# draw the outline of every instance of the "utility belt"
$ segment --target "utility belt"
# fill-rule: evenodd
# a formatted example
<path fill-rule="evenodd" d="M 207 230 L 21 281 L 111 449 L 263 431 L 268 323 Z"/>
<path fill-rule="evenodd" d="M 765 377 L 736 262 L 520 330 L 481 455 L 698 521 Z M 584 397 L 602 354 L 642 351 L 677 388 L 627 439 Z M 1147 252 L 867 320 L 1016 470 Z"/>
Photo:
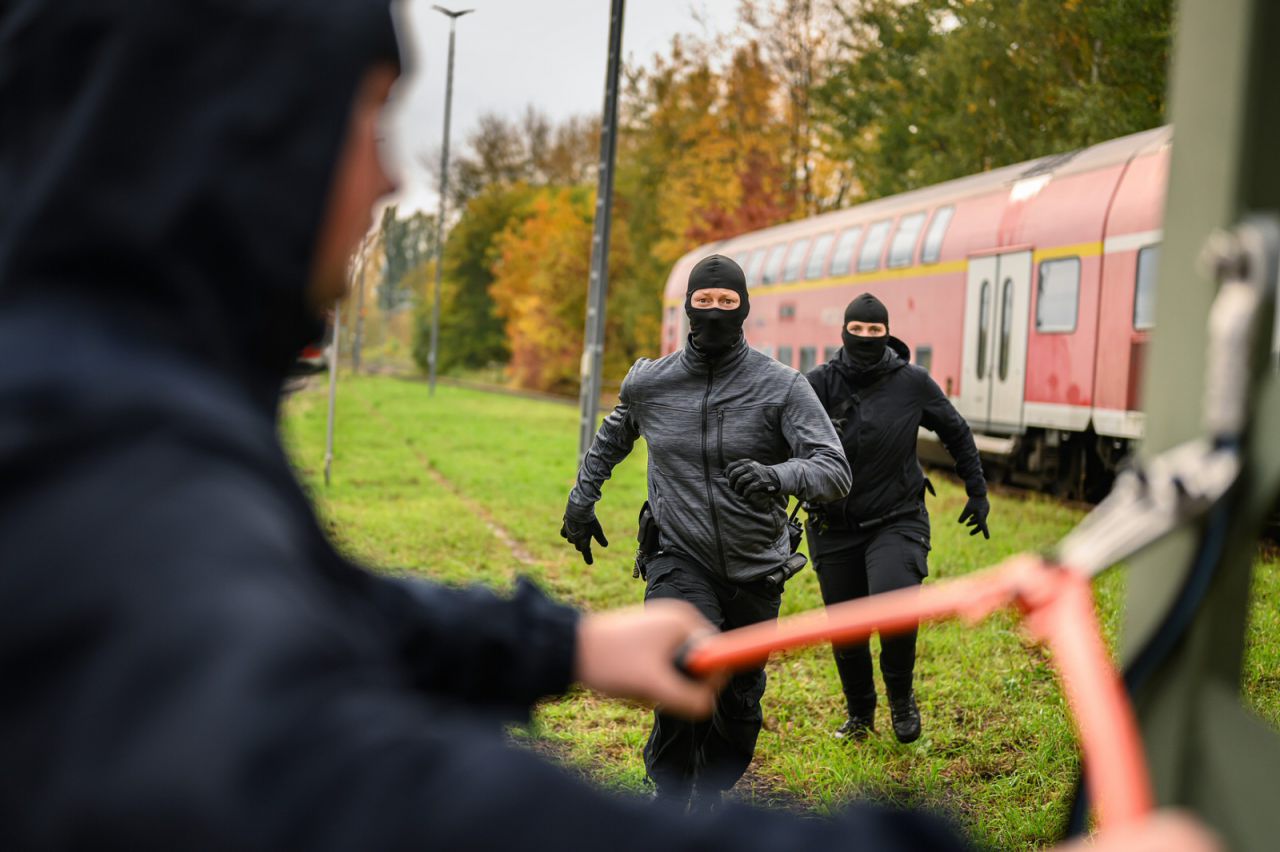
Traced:
<path fill-rule="evenodd" d="M 789 579 L 801 571 L 807 563 L 807 556 L 798 552 L 803 536 L 803 529 L 796 516 L 801 506 L 798 502 L 787 520 L 790 554 L 782 565 L 757 580 L 768 588 L 781 590 Z M 645 501 L 639 513 L 637 538 L 638 544 L 633 571 L 633 578 L 647 580 L 647 568 L 650 561 L 665 552 L 660 548 L 660 531 L 649 502 Z"/>
<path fill-rule="evenodd" d="M 896 520 L 920 514 L 925 511 L 924 502 L 920 501 L 877 517 L 861 520 L 849 518 L 842 512 L 832 510 L 834 504 L 806 507 L 811 524 L 815 526 L 818 532 L 835 531 L 867 532 L 876 530 Z"/>

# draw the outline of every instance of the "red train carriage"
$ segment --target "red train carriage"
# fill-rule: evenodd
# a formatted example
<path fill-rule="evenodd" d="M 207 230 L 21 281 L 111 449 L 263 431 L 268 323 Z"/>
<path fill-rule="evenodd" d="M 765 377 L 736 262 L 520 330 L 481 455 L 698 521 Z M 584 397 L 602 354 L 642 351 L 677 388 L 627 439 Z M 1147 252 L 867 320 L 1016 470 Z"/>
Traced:
<path fill-rule="evenodd" d="M 889 307 L 894 334 L 903 339 L 972 425 L 985 459 L 1002 469 L 1009 479 L 1089 498 L 1107 488 L 1116 465 L 1143 431 L 1138 392 L 1143 355 L 1154 316 L 1154 286 L 1171 132 L 1166 126 L 1076 151 L 1000 169 L 699 247 L 678 261 L 665 288 L 663 354 L 682 346 L 687 328 L 682 306 L 688 271 L 698 259 L 714 251 L 734 257 L 746 271 L 753 305 L 746 331 L 749 344 L 804 372 L 835 354 L 845 304 L 860 291 L 871 291 Z"/>

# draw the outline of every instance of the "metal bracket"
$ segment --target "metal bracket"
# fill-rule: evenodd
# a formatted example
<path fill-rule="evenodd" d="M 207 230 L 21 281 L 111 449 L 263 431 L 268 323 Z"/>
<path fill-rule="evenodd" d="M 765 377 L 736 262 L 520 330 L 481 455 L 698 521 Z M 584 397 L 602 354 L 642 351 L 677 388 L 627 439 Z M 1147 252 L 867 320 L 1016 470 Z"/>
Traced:
<path fill-rule="evenodd" d="M 1185 443 L 1121 474 L 1108 497 L 1060 542 L 1050 560 L 1090 575 L 1097 574 L 1158 540 L 1183 524 L 1205 514 L 1227 491 L 1236 480 L 1240 470 L 1240 460 L 1235 448 L 1215 448 L 1208 440 L 1199 440 Z"/>

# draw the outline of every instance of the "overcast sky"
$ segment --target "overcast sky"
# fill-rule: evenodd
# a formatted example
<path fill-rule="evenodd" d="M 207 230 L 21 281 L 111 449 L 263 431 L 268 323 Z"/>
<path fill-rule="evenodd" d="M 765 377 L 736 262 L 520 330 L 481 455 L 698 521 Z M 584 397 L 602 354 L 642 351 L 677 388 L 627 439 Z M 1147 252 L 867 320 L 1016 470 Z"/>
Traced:
<path fill-rule="evenodd" d="M 531 103 L 555 119 L 581 114 L 599 115 L 602 109 L 611 0 L 453 0 L 439 4 L 455 10 L 474 8 L 476 12 L 458 19 L 454 79 L 451 153 L 461 149 L 481 114 L 492 111 L 514 117 Z M 392 149 L 400 162 L 401 210 L 424 208 L 434 213 L 437 202 L 430 178 L 420 161 L 425 154 L 431 158 L 431 173 L 439 171 L 438 154 L 442 138 L 449 20 L 431 8 L 431 0 L 405 0 L 401 5 L 402 38 L 412 47 L 411 73 L 398 87 L 396 108 L 387 120 Z M 739 0 L 632 0 L 627 4 L 623 32 L 623 60 L 646 66 L 653 54 L 665 52 L 673 36 L 682 33 L 705 35 L 733 30 Z"/>

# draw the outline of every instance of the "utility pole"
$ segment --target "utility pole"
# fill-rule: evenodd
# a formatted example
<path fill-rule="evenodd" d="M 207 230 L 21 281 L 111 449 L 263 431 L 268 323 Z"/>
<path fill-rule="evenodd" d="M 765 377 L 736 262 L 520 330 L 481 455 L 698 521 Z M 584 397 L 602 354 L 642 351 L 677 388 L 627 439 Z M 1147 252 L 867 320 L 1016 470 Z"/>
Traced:
<path fill-rule="evenodd" d="M 438 5 L 432 5 L 434 9 L 450 18 L 450 28 L 444 126 L 440 173 L 440 182 L 436 246 L 436 256 L 429 359 L 429 395 L 434 395 L 436 383 L 438 356 L 440 297 L 443 262 L 444 230 L 448 188 L 448 169 L 455 44 L 455 32 L 457 19 L 475 10 L 452 11 Z"/>
<path fill-rule="evenodd" d="M 611 205 L 613 192 L 618 110 L 618 87 L 625 0 L 612 0 L 606 81 L 601 132 L 597 196 L 594 223 L 583 354 L 581 364 L 579 465 L 589 449 L 595 433 L 601 387 L 601 377 L 606 324 L 607 272 L 611 226 Z"/>
<path fill-rule="evenodd" d="M 364 318 L 364 286 L 366 269 L 373 244 L 373 240 L 370 236 L 366 235 L 357 254 L 357 263 L 359 263 L 359 270 L 355 304 L 355 321 L 352 352 L 352 363 L 353 373 L 358 374 L 360 370 L 360 364 Z"/>
<path fill-rule="evenodd" d="M 1126 664 L 1176 615 L 1173 606 L 1194 576 L 1202 599 L 1171 652 L 1135 694 L 1158 804 L 1189 808 L 1221 834 L 1224 848 L 1243 850 L 1273 849 L 1280 830 L 1280 809 L 1276 808 L 1276 767 L 1280 765 L 1280 738 L 1241 704 L 1240 689 L 1252 571 L 1259 534 L 1280 485 L 1280 375 L 1259 366 L 1253 418 L 1240 449 L 1243 472 L 1224 516 L 1183 530 L 1130 559 L 1122 656 Z M 1205 369 L 1206 315 L 1219 290 L 1213 276 L 1200 273 L 1200 252 L 1215 229 L 1232 229 L 1251 214 L 1280 212 L 1280 87 L 1280 54 L 1272 45 L 1280 24 L 1280 5 L 1272 0 L 1184 0 L 1178 4 L 1178 23 L 1171 75 L 1170 117 L 1175 127 L 1158 273 L 1157 318 L 1144 374 L 1146 425 L 1143 452 L 1148 457 L 1202 435 L 1201 401 L 1208 382 Z M 1264 305 L 1258 320 L 1273 323 L 1274 300 Z M 1255 352 L 1254 363 L 1264 364 L 1264 352 Z"/>
<path fill-rule="evenodd" d="M 331 466 L 333 459 L 335 407 L 339 353 L 341 301 L 337 301 L 334 306 L 334 313 L 331 349 L 328 360 L 329 374 L 328 411 L 326 435 L 326 449 L 324 461 L 324 480 L 326 488 L 330 483 Z"/>

